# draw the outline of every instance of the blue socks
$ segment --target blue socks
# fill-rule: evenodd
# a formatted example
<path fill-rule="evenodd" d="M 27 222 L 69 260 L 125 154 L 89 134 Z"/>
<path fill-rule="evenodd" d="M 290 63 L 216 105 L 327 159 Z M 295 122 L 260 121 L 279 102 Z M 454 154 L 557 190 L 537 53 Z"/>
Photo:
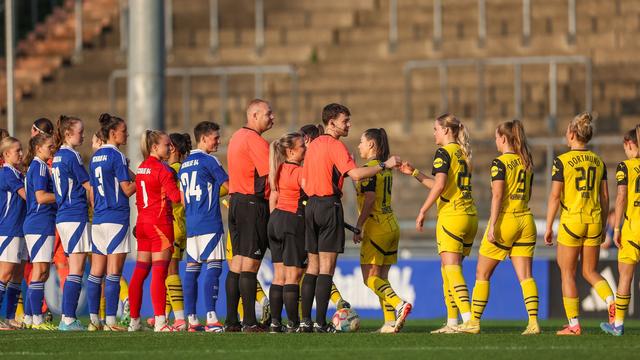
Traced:
<path fill-rule="evenodd" d="M 102 282 L 102 277 L 91 275 L 89 274 L 87 284 L 87 293 L 89 313 L 97 316 L 99 314 L 101 294 L 102 290 L 101 288 Z"/>
<path fill-rule="evenodd" d="M 218 298 L 219 286 L 219 278 L 222 272 L 222 261 L 212 261 L 207 263 L 207 268 L 205 278 L 205 288 L 204 290 L 205 304 L 207 312 L 215 312 L 216 308 L 216 303 Z"/>
<path fill-rule="evenodd" d="M 0 308 L 2 305 L 3 301 L 7 286 L 7 283 L 1 282 L 0 283 Z"/>
<path fill-rule="evenodd" d="M 76 317 L 76 311 L 78 304 L 81 288 L 82 276 L 69 274 L 66 279 L 64 286 L 63 294 L 62 307 L 62 312 L 65 317 L 75 319 Z"/>
<path fill-rule="evenodd" d="M 32 315 L 39 316 L 37 315 L 42 315 L 42 310 L 44 295 L 44 282 L 36 281 L 32 281 L 29 286 L 29 296 L 31 311 Z"/>
<path fill-rule="evenodd" d="M 116 316 L 118 308 L 119 301 L 120 285 L 120 274 L 111 274 L 106 276 L 105 287 L 105 312 L 106 316 Z"/>
<path fill-rule="evenodd" d="M 9 282 L 7 285 L 6 294 L 7 298 L 6 309 L 6 318 L 10 320 L 15 319 L 15 315 L 21 291 L 21 283 Z"/>
<path fill-rule="evenodd" d="M 193 265 L 189 264 L 187 265 L 183 284 L 184 306 L 184 311 L 187 316 L 196 314 L 196 305 L 198 293 L 198 278 L 202 269 L 200 264 Z"/>

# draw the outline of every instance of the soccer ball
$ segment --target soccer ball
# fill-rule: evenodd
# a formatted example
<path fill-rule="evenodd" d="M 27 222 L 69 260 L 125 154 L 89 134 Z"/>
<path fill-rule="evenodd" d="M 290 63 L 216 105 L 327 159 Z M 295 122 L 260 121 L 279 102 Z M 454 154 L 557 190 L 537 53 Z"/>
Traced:
<path fill-rule="evenodd" d="M 339 332 L 354 332 L 358 330 L 360 326 L 360 319 L 358 315 L 355 310 L 348 308 L 344 308 L 336 311 L 332 318 L 332 322 L 335 328 Z"/>

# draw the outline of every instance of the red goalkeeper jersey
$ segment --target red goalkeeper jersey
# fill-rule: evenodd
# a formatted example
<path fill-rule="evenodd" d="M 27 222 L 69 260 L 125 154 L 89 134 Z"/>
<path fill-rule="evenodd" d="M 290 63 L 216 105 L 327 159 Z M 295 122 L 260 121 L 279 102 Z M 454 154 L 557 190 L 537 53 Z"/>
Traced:
<path fill-rule="evenodd" d="M 172 209 L 172 202 L 180 202 L 180 193 L 177 187 L 175 174 L 170 167 L 153 156 L 150 156 L 141 163 L 137 171 L 136 178 L 136 202 L 138 213 L 137 223 L 171 224 L 173 220 Z"/>

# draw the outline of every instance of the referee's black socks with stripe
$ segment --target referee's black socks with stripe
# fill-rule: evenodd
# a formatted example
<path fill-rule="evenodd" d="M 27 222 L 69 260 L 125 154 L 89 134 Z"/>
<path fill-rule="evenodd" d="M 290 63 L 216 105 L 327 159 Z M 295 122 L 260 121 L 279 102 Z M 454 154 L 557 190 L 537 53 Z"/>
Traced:
<path fill-rule="evenodd" d="M 316 323 L 323 327 L 326 325 L 326 316 L 328 305 L 330 299 L 331 289 L 333 281 L 333 276 L 328 274 L 319 274 L 317 278 L 316 285 L 315 293 L 316 301 Z"/>
<path fill-rule="evenodd" d="M 283 305 L 283 285 L 278 285 L 272 284 L 269 291 L 269 297 L 271 312 L 272 319 L 272 323 L 277 324 L 281 324 L 282 320 L 281 316 Z"/>
<path fill-rule="evenodd" d="M 255 308 L 257 281 L 257 273 L 251 272 L 246 272 L 242 271 L 240 275 L 239 285 L 240 289 L 240 294 L 243 301 L 243 310 L 244 314 L 243 321 L 243 326 L 252 326 L 257 325 L 257 322 Z"/>
<path fill-rule="evenodd" d="M 309 274 L 308 273 L 304 275 L 301 287 L 301 305 L 302 321 L 311 321 L 311 312 L 315 295 L 316 287 L 317 275 Z"/>
<path fill-rule="evenodd" d="M 299 316 L 299 312 L 298 303 L 300 291 L 300 286 L 297 284 L 285 284 L 283 288 L 283 298 L 285 309 L 287 314 L 287 318 L 294 324 L 299 324 L 300 321 Z"/>
<path fill-rule="evenodd" d="M 228 326 L 229 325 L 239 324 L 238 313 L 237 311 L 240 298 L 239 281 L 239 274 L 231 271 L 229 271 L 227 275 L 225 284 L 226 296 L 227 316 L 225 322 Z"/>

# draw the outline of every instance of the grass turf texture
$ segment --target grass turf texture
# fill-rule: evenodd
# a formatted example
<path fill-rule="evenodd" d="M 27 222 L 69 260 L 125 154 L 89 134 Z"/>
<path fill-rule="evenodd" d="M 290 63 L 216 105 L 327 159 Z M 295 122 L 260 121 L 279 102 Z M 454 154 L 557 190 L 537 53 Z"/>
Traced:
<path fill-rule="evenodd" d="M 3 360 L 17 358 L 23 359 L 34 358 L 91 359 L 115 358 L 124 359 L 171 359 L 203 356 L 207 358 L 218 357 L 223 359 L 250 358 L 256 359 L 291 358 L 301 359 L 330 358 L 390 359 L 420 358 L 465 360 L 470 359 L 537 359 L 553 358 L 576 359 L 625 359 L 638 358 L 640 351 L 640 321 L 631 321 L 627 323 L 625 336 L 617 338 L 602 333 L 596 321 L 583 321 L 583 335 L 578 337 L 561 337 L 554 334 L 563 324 L 562 320 L 542 322 L 543 334 L 536 336 L 520 336 L 526 321 L 485 321 L 482 325 L 482 333 L 478 335 L 457 334 L 453 335 L 431 335 L 427 332 L 440 326 L 440 321 L 409 320 L 401 334 L 370 334 L 379 323 L 374 321 L 363 321 L 362 327 L 358 333 L 333 334 L 240 334 L 184 333 L 156 334 L 152 332 L 124 333 L 100 333 L 78 332 L 74 333 L 23 331 L 0 332 L 0 356 Z"/>

